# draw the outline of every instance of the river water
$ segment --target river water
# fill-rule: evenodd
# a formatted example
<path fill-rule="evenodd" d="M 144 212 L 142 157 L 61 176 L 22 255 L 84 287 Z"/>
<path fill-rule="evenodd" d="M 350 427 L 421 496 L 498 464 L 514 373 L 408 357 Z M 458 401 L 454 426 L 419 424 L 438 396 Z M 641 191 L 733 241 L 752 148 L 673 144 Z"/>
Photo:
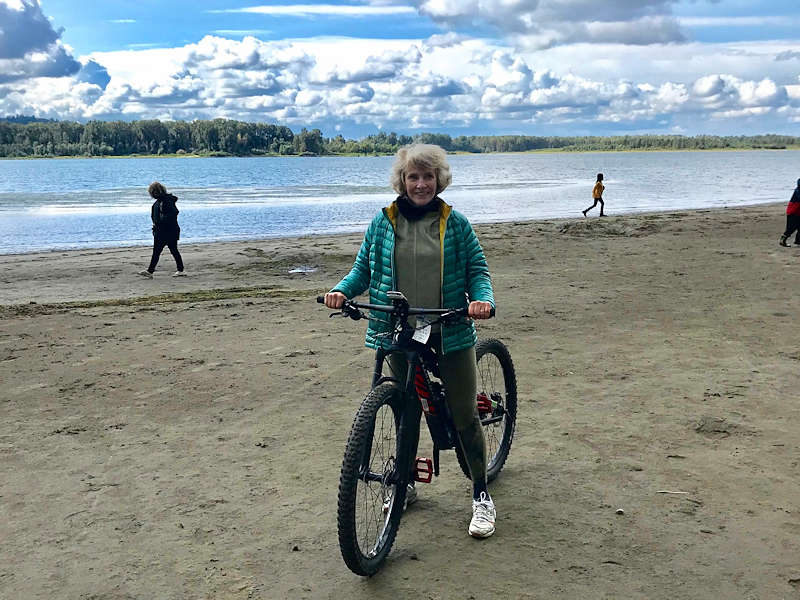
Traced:
<path fill-rule="evenodd" d="M 62 249 L 95 248 L 151 244 L 147 185 L 155 179 L 179 197 L 182 243 L 222 241 L 362 231 L 378 209 L 395 198 L 387 182 L 393 157 L 234 157 L 228 158 L 159 158 L 0 160 L 0 254 Z M 579 212 L 591 204 L 591 191 L 597 172 L 604 172 L 606 211 L 609 215 L 768 203 L 788 201 L 800 172 L 800 151 L 557 153 L 457 155 L 449 156 L 454 182 L 441 196 L 475 223 L 582 216 Z"/>

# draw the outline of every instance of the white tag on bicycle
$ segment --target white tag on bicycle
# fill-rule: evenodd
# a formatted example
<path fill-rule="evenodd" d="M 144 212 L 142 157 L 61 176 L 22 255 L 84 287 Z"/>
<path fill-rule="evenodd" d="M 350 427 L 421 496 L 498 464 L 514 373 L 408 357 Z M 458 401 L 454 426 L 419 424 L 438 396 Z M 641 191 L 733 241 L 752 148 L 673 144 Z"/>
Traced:
<path fill-rule="evenodd" d="M 418 318 L 417 323 L 417 328 L 412 338 L 412 339 L 424 344 L 427 343 L 431 333 L 431 325 L 420 318 Z"/>

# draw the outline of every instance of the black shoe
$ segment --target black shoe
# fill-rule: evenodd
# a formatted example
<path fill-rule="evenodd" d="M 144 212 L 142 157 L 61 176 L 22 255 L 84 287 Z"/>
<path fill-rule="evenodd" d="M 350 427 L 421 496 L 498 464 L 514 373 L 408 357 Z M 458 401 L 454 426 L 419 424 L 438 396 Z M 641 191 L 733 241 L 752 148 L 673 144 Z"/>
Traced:
<path fill-rule="evenodd" d="M 587 211 L 585 210 L 583 210 L 582 213 L 584 217 L 586 217 Z"/>
<path fill-rule="evenodd" d="M 789 244 L 786 243 L 787 237 L 782 235 L 779 241 L 779 245 L 785 247 L 789 247 Z"/>

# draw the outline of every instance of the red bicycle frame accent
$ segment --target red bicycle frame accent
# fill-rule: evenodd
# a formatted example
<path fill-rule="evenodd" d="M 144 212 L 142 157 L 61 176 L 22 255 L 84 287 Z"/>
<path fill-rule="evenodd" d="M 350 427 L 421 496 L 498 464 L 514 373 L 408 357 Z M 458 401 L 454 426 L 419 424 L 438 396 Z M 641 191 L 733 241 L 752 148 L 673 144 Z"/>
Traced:
<path fill-rule="evenodd" d="M 436 414 L 435 408 L 432 402 L 428 402 L 431 398 L 431 394 L 427 378 L 420 365 L 416 365 L 414 383 L 416 391 L 422 405 L 424 412 L 431 414 Z"/>

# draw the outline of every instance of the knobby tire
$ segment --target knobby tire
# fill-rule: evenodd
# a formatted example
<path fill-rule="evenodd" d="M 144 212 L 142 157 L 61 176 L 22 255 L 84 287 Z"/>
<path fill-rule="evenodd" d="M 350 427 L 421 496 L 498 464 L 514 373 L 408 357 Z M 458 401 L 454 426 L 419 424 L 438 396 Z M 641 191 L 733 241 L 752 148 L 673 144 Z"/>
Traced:
<path fill-rule="evenodd" d="M 380 569 L 394 542 L 403 512 L 409 474 L 409 450 L 404 448 L 406 441 L 405 426 L 402 422 L 403 409 L 401 392 L 391 383 L 383 383 L 374 388 L 366 397 L 357 412 L 348 438 L 340 475 L 337 516 L 339 544 L 344 562 L 354 573 L 364 576 L 372 575 Z M 364 475 L 362 464 L 369 464 L 369 475 Z M 407 468 L 396 468 L 404 464 Z"/>

